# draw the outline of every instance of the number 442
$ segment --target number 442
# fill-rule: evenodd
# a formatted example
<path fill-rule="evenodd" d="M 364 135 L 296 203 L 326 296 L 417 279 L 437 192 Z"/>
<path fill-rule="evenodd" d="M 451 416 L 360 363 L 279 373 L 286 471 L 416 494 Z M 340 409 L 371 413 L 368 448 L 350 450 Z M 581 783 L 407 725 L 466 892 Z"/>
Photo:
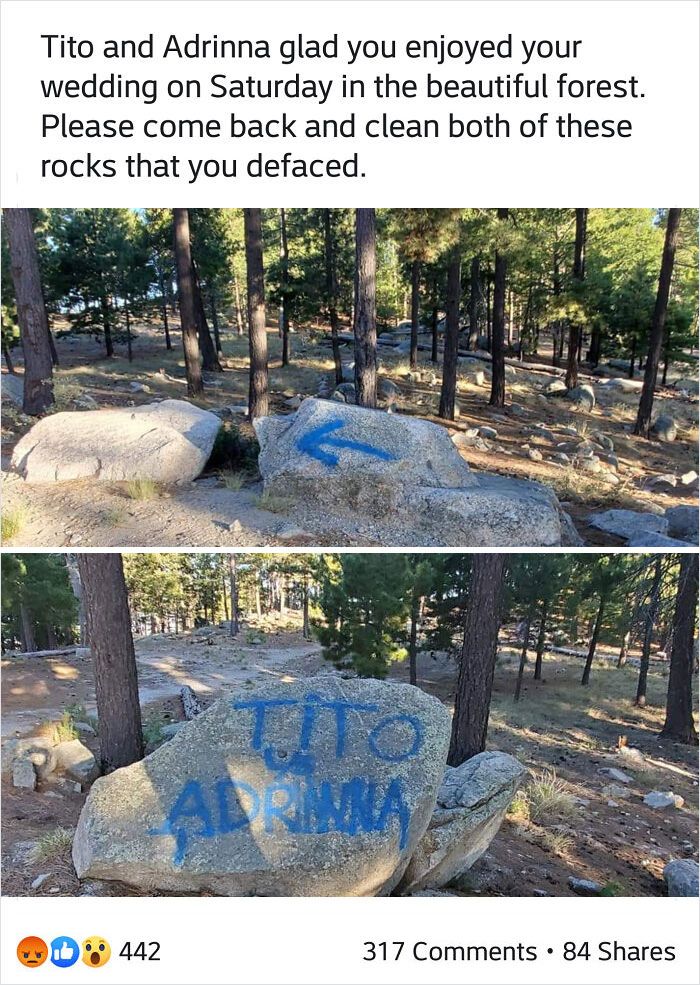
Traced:
<path fill-rule="evenodd" d="M 160 942 L 139 942 L 135 944 L 127 940 L 124 944 L 119 953 L 119 957 L 124 957 L 128 960 L 137 959 L 152 961 L 159 961 L 158 953 L 160 949 Z"/>

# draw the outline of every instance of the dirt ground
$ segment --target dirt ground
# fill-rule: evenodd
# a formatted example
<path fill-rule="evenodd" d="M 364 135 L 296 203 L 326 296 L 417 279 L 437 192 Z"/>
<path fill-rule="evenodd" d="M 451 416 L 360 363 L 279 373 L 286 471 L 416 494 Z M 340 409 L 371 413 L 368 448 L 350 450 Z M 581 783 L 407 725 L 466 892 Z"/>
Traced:
<path fill-rule="evenodd" d="M 652 662 L 646 708 L 633 707 L 637 670 L 632 666 L 616 669 L 614 650 L 602 647 L 588 688 L 580 685 L 582 658 L 551 652 L 546 655 L 542 682 L 534 682 L 530 663 L 520 703 L 513 701 L 518 656 L 505 632 L 499 652 L 487 746 L 515 754 L 530 769 L 533 794 L 553 780 L 560 794 L 537 814 L 526 797 L 519 796 L 488 851 L 460 883 L 457 891 L 466 895 L 571 895 L 569 876 L 594 880 L 605 887 L 605 895 L 664 896 L 663 867 L 670 858 L 697 857 L 698 793 L 697 750 L 659 740 L 666 686 L 666 663 Z M 152 749 L 161 741 L 160 727 L 183 716 L 177 689 L 189 683 L 205 705 L 222 694 L 247 690 L 272 676 L 284 681 L 309 676 L 326 666 L 317 643 L 305 641 L 294 625 L 267 622 L 262 643 L 252 643 L 255 634 L 245 625 L 235 642 L 224 632 L 207 628 L 182 636 L 158 635 L 136 640 L 144 731 Z M 87 793 L 54 772 L 32 792 L 14 789 L 3 774 L 2 837 L 5 895 L 131 895 L 127 888 L 101 882 L 78 882 L 70 864 L 69 841 Z M 96 709 L 90 659 L 79 655 L 48 659 L 6 655 L 2 662 L 3 740 L 47 732 L 67 708 L 81 706 L 88 721 Z M 457 670 L 456 661 L 446 655 L 423 653 L 419 656 L 419 685 L 452 708 Z M 672 791 L 685 799 L 681 809 L 655 810 L 643 805 L 642 797 L 651 790 Z M 631 782 L 621 786 L 599 771 L 609 766 L 624 770 Z M 64 830 L 63 840 L 37 860 L 35 854 L 59 828 Z M 621 736 L 645 757 L 638 762 L 617 751 Z M 392 665 L 390 677 L 406 681 L 409 672 L 404 662 Z M 81 738 L 97 753 L 99 739 L 88 735 Z M 43 874 L 49 875 L 36 890 L 31 883 Z"/>
<path fill-rule="evenodd" d="M 624 394 L 600 386 L 600 379 L 582 374 L 581 382 L 592 383 L 598 399 L 592 413 L 574 412 L 563 400 L 547 400 L 542 391 L 553 378 L 544 352 L 535 371 L 515 367 L 507 381 L 509 406 L 501 411 L 488 407 L 489 380 L 479 385 L 460 376 L 458 398 L 460 413 L 453 430 L 489 425 L 499 433 L 486 449 L 460 448 L 460 452 L 474 470 L 542 481 L 552 486 L 587 544 L 614 545 L 622 541 L 588 527 L 587 518 L 594 510 L 621 507 L 662 513 L 668 506 L 697 504 L 697 490 L 647 488 L 653 476 L 698 471 L 698 399 L 668 387 L 657 396 L 654 411 L 671 413 L 680 423 L 680 435 L 672 445 L 643 440 L 631 435 L 639 393 Z M 30 486 L 8 471 L 13 446 L 33 422 L 6 401 L 2 408 L 2 445 L 4 512 L 16 518 L 17 532 L 5 542 L 10 546 L 55 548 L 83 546 L 206 547 L 355 544 L 362 547 L 375 543 L 355 532 L 346 539 L 336 530 L 306 530 L 291 513 L 275 512 L 289 507 L 264 501 L 259 475 L 241 476 L 227 482 L 217 473 L 206 473 L 186 487 L 159 488 L 152 499 L 132 499 L 123 484 L 82 482 Z M 158 325 L 138 325 L 132 364 L 123 358 L 105 359 L 97 342 L 86 335 L 57 338 L 60 366 L 55 376 L 58 410 L 75 410 L 82 397 L 92 397 L 100 407 L 137 405 L 158 398 L 186 398 L 183 358 L 173 323 L 174 350 L 166 351 Z M 280 343 L 275 330 L 269 328 L 271 413 L 290 413 L 295 398 L 316 394 L 321 378 L 332 374 L 332 360 L 325 330 L 300 332 L 292 337 L 292 365 L 280 368 Z M 414 382 L 405 356 L 380 348 L 380 373 L 399 385 L 398 410 L 444 424 L 437 416 L 441 375 L 421 351 L 421 382 Z M 572 427 L 583 437 L 599 429 L 613 440 L 618 461 L 617 485 L 609 485 L 598 475 L 556 462 L 556 444 L 535 432 L 535 424 L 545 425 L 561 443 L 572 437 L 563 429 Z M 209 377 L 204 398 L 197 403 L 206 408 L 244 407 L 247 401 L 247 340 L 225 330 L 223 340 L 225 373 Z M 245 436 L 253 434 L 242 414 L 234 412 L 231 419 Z M 689 367 L 673 367 L 669 378 L 693 376 Z M 542 461 L 530 460 L 525 445 L 542 453 Z M 343 362 L 352 362 L 352 347 L 343 347 Z M 130 383 L 142 384 L 147 390 L 133 393 Z"/>

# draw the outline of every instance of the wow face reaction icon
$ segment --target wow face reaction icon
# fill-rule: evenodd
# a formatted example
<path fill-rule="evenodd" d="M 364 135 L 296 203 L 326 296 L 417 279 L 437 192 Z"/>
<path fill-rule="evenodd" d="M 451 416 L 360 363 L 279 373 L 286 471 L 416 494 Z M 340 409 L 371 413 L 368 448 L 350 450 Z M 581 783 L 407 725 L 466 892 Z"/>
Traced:
<path fill-rule="evenodd" d="M 46 943 L 42 939 L 35 936 L 30 936 L 25 938 L 18 944 L 17 951 L 18 960 L 27 967 L 31 968 L 40 966 L 46 961 L 48 954 L 48 948 Z"/>
<path fill-rule="evenodd" d="M 91 967 L 99 967 L 105 964 L 109 961 L 111 954 L 111 948 L 106 940 L 98 936 L 93 936 L 84 941 L 82 947 L 82 959 L 85 964 Z"/>

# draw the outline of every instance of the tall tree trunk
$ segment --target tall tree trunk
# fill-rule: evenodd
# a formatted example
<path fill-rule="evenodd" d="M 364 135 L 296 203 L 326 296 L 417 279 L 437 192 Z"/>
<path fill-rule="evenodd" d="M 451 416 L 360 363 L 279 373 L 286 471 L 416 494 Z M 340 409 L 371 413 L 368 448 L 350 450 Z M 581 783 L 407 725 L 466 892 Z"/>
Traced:
<path fill-rule="evenodd" d="M 285 209 L 280 207 L 279 211 L 280 223 L 280 254 L 281 276 L 281 300 L 280 325 L 282 344 L 282 351 L 281 364 L 286 367 L 289 363 L 289 258 L 287 232 Z"/>
<path fill-rule="evenodd" d="M 187 382 L 187 394 L 191 397 L 200 396 L 204 390 L 201 372 L 200 353 L 197 331 L 197 319 L 195 307 L 194 284 L 190 242 L 188 209 L 173 209 L 174 239 L 174 249 L 176 261 L 179 306 Z"/>
<path fill-rule="evenodd" d="M 112 358 L 114 355 L 114 348 L 111 327 L 111 309 L 109 299 L 105 293 L 102 293 L 100 299 L 100 307 L 103 330 L 105 342 L 105 350 L 107 358 Z"/>
<path fill-rule="evenodd" d="M 581 685 L 588 685 L 593 661 L 598 642 L 607 600 L 607 595 L 604 591 L 600 596 L 598 609 L 590 642 L 587 656 L 581 681 Z"/>
<path fill-rule="evenodd" d="M 680 569 L 673 621 L 673 641 L 670 663 L 665 722 L 661 733 L 662 737 L 686 744 L 698 745 L 698 737 L 693 717 L 693 685 L 695 620 L 698 601 L 698 563 L 696 554 L 683 554 L 680 559 Z"/>
<path fill-rule="evenodd" d="M 34 631 L 34 625 L 32 615 L 27 605 L 24 601 L 20 601 L 20 622 L 22 646 L 24 652 L 33 652 L 37 650 L 37 646 Z"/>
<path fill-rule="evenodd" d="M 144 753 L 137 673 L 126 586 L 121 554 L 82 554 L 78 555 L 79 570 L 84 593 L 94 672 L 100 735 L 101 765 L 105 773 L 141 760 Z"/>
<path fill-rule="evenodd" d="M 52 364 L 54 368 L 59 367 L 59 359 L 52 330 L 52 329 L 50 316 L 47 316 L 47 332 L 49 347 L 51 355 Z M 42 291 L 42 298 L 43 296 L 43 289 Z M 46 306 L 44 299 L 44 305 Z"/>
<path fill-rule="evenodd" d="M 502 553 L 474 554 L 464 621 L 464 638 L 457 687 L 448 762 L 451 766 L 457 766 L 485 749 L 486 738 L 501 616 L 501 600 L 503 577 L 506 556 Z"/>
<path fill-rule="evenodd" d="M 125 299 L 124 304 L 125 318 L 126 324 L 127 346 L 128 361 L 133 362 L 132 336 L 131 329 L 131 320 L 128 299 Z"/>
<path fill-rule="evenodd" d="M 3 213 L 9 245 L 11 273 L 15 291 L 17 313 L 24 355 L 24 367 L 23 410 L 25 414 L 34 416 L 44 413 L 54 402 L 52 373 L 53 368 L 48 337 L 48 321 L 41 283 L 39 259 L 30 210 L 22 208 L 7 208 Z"/>
<path fill-rule="evenodd" d="M 411 268 L 411 326 L 410 349 L 410 369 L 417 369 L 418 365 L 418 339 L 419 317 L 420 285 L 420 274 L 421 266 L 419 260 L 413 260 Z"/>
<path fill-rule="evenodd" d="M 376 331 L 376 221 L 374 209 L 356 209 L 356 246 L 354 332 L 355 378 L 356 401 L 358 406 L 373 408 L 377 406 Z"/>
<path fill-rule="evenodd" d="M 642 707 L 646 705 L 647 682 L 652 639 L 659 608 L 662 577 L 662 556 L 658 554 L 655 561 L 653 578 L 648 609 L 645 618 L 643 641 L 635 705 Z"/>
<path fill-rule="evenodd" d="M 303 592 L 303 624 L 302 633 L 305 640 L 311 640 L 311 634 L 309 614 L 309 579 L 307 574 L 304 575 Z"/>
<path fill-rule="evenodd" d="M 417 632 L 420 613 L 420 597 L 414 589 L 411 600 L 409 647 L 409 682 L 413 685 L 417 685 Z"/>
<path fill-rule="evenodd" d="M 601 351 L 602 335 L 600 327 L 597 325 L 592 329 L 590 346 L 588 356 L 588 360 L 595 369 L 599 364 L 601 356 Z"/>
<path fill-rule="evenodd" d="M 479 332 L 478 318 L 480 283 L 480 259 L 478 255 L 472 258 L 470 266 L 470 287 L 468 307 L 468 340 L 467 349 L 470 350 L 476 348 L 476 342 Z"/>
<path fill-rule="evenodd" d="M 617 669 L 624 667 L 627 663 L 631 638 L 631 630 L 628 630 L 623 637 L 618 656 L 617 665 Z"/>
<path fill-rule="evenodd" d="M 461 291 L 461 253 L 460 244 L 456 243 L 450 254 L 447 275 L 447 288 L 445 328 L 443 348 L 443 365 L 440 401 L 438 414 L 441 418 L 454 421 L 456 397 L 458 365 L 459 325 L 459 315 Z"/>
<path fill-rule="evenodd" d="M 230 631 L 231 638 L 236 636 L 239 630 L 238 611 L 237 561 L 235 554 L 229 554 L 229 583 L 231 612 Z"/>
<path fill-rule="evenodd" d="M 262 220 L 261 209 L 244 209 L 245 239 L 247 274 L 250 362 L 249 379 L 249 416 L 251 420 L 268 415 L 269 409 L 268 378 L 268 355 L 264 287 Z"/>
<path fill-rule="evenodd" d="M 331 330 L 331 337 L 336 385 L 343 382 L 343 375 L 339 337 L 339 320 L 337 306 L 338 287 L 331 209 L 323 209 L 324 232 L 325 272 L 328 313 Z"/>
<path fill-rule="evenodd" d="M 576 209 L 576 223 L 573 276 L 576 288 L 580 290 L 585 278 L 585 249 L 586 243 L 587 209 Z M 572 389 L 578 385 L 578 366 L 580 335 L 579 325 L 575 319 L 569 323 L 568 355 L 565 381 L 567 388 Z"/>
<path fill-rule="evenodd" d="M 655 306 L 652 323 L 642 392 L 633 434 L 648 437 L 651 425 L 651 417 L 661 349 L 679 232 L 681 209 L 671 208 L 668 213 L 665 241 Z"/>
<path fill-rule="evenodd" d="M 523 645 L 522 646 L 516 682 L 516 686 L 514 696 L 514 701 L 518 702 L 520 698 L 525 667 L 527 660 L 527 655 L 529 644 L 529 637 L 532 618 L 532 613 L 528 611 L 525 619 Z"/>
<path fill-rule="evenodd" d="M 87 630 L 87 619 L 82 587 L 79 571 L 77 554 L 66 554 L 66 566 L 72 591 L 78 605 L 79 635 L 79 645 L 84 646 L 90 645 Z"/>
<path fill-rule="evenodd" d="M 536 653 L 536 657 L 534 675 L 534 680 L 541 680 L 542 676 L 542 671 L 543 655 L 545 642 L 546 626 L 549 610 L 549 601 L 542 602 Z"/>
<path fill-rule="evenodd" d="M 489 403 L 492 406 L 503 407 L 505 403 L 505 367 L 504 356 L 506 275 L 507 263 L 505 255 L 501 249 L 496 251 L 495 262 L 492 337 L 491 341 L 492 371 L 491 391 Z M 497 209 L 498 217 L 501 222 L 506 222 L 508 218 L 508 209 Z"/>
<path fill-rule="evenodd" d="M 222 349 L 220 333 L 220 328 L 217 309 L 217 300 L 216 293 L 212 290 L 210 294 L 210 308 L 214 333 L 214 338 L 215 348 L 218 356 L 222 353 Z"/>
<path fill-rule="evenodd" d="M 4 342 L 2 344 L 2 350 L 5 360 L 7 368 L 9 374 L 13 375 L 15 374 L 15 370 L 9 346 Z"/>
<path fill-rule="evenodd" d="M 223 372 L 208 325 L 200 282 L 196 265 L 192 265 L 195 310 L 200 348 L 202 356 L 202 369 L 208 372 Z"/>
<path fill-rule="evenodd" d="M 241 337 L 244 333 L 244 321 L 240 293 L 240 288 L 237 274 L 234 269 L 234 284 L 236 321 L 237 335 Z"/>
<path fill-rule="evenodd" d="M 437 306 L 433 306 L 431 316 L 431 362 L 437 364 L 438 360 L 438 344 L 439 340 L 438 325 L 438 316 L 439 314 Z"/>
<path fill-rule="evenodd" d="M 161 272 L 159 275 L 159 281 L 162 301 L 161 304 L 161 313 L 164 330 L 166 346 L 166 350 L 170 351 L 173 348 L 169 330 L 169 326 L 167 306 L 167 301 L 164 276 Z"/>

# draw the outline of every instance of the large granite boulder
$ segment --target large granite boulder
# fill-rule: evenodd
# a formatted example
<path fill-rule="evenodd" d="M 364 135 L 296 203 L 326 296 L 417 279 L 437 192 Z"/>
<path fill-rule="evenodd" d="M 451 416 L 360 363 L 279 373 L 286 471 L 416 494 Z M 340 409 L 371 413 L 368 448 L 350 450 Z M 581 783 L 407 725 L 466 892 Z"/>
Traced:
<path fill-rule="evenodd" d="M 673 538 L 694 544 L 698 544 L 699 528 L 699 514 L 696 506 L 681 505 L 667 509 L 665 515 L 668 521 L 668 535 Z"/>
<path fill-rule="evenodd" d="M 199 474 L 209 458 L 220 424 L 218 416 L 185 401 L 166 400 L 136 407 L 56 413 L 39 420 L 16 445 L 12 458 L 12 467 L 31 483 L 45 483 L 81 479 L 116 481 L 148 479 L 167 485 L 192 481 Z"/>
<path fill-rule="evenodd" d="M 497 832 L 514 795 L 526 776 L 526 770 L 517 759 L 507 754 L 493 751 L 479 754 L 455 768 L 447 766 L 429 826 L 412 857 L 400 885 L 401 892 L 412 894 L 420 890 L 440 888 L 462 875 L 483 855 Z"/>
<path fill-rule="evenodd" d="M 293 416 L 263 418 L 254 422 L 261 449 L 259 464 L 267 493 L 288 500 L 304 529 L 342 530 L 346 540 L 352 540 L 351 525 L 359 520 L 373 524 L 376 541 L 398 545 L 465 546 L 559 546 L 562 542 L 561 510 L 554 494 L 544 485 L 471 471 L 453 444 L 446 429 L 425 420 L 309 398 Z"/>
<path fill-rule="evenodd" d="M 222 700 L 181 728 L 172 739 L 142 761 L 97 780 L 82 811 L 73 844 L 73 859 L 79 878 L 118 880 L 142 889 L 187 893 L 205 891 L 221 895 L 328 896 L 370 896 L 388 893 L 396 886 L 428 825 L 442 778 L 450 734 L 450 717 L 442 703 L 414 687 L 371 680 L 345 680 L 330 676 L 284 685 L 277 683 L 240 699 Z"/>

